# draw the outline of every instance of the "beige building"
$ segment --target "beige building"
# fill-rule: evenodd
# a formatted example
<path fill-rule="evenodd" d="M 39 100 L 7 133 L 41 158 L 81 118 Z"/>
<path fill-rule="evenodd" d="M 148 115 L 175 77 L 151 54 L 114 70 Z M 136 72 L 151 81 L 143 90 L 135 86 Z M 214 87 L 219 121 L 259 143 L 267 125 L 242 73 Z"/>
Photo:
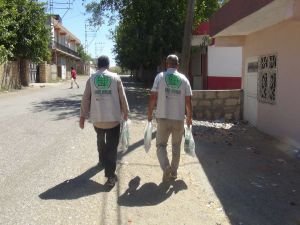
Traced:
<path fill-rule="evenodd" d="M 300 59 L 300 0 L 232 0 L 210 18 L 210 33 L 215 39 L 216 46 L 243 46 L 242 87 L 244 91 L 244 106 L 243 115 L 245 120 L 267 133 L 282 139 L 298 147 L 300 146 L 300 104 L 299 100 L 300 92 L 300 75 L 299 71 Z"/>
<path fill-rule="evenodd" d="M 51 64 L 57 65 L 57 75 L 62 79 L 66 79 L 70 77 L 70 68 L 71 66 L 77 69 L 81 69 L 78 67 L 81 67 L 80 58 L 77 52 L 77 49 L 80 44 L 80 40 L 66 28 L 63 25 L 60 17 L 58 15 L 50 18 L 49 24 L 50 24 L 52 38 L 51 45 L 52 57 Z M 53 75 L 56 72 L 52 70 Z"/>
<path fill-rule="evenodd" d="M 0 65 L 0 88 L 9 90 L 10 89 L 21 88 L 21 78 L 23 78 L 23 84 L 38 83 L 38 82 L 43 83 L 58 79 L 69 79 L 70 77 L 71 66 L 75 68 L 79 74 L 89 74 L 85 72 L 89 70 L 89 64 L 87 65 L 82 62 L 77 51 L 80 44 L 80 40 L 63 26 L 60 18 L 58 15 L 50 17 L 49 18 L 47 26 L 49 26 L 51 33 L 51 42 L 49 47 L 51 52 L 51 61 L 38 64 L 34 63 L 29 60 L 25 60 L 21 65 L 19 61 L 10 61 Z"/>

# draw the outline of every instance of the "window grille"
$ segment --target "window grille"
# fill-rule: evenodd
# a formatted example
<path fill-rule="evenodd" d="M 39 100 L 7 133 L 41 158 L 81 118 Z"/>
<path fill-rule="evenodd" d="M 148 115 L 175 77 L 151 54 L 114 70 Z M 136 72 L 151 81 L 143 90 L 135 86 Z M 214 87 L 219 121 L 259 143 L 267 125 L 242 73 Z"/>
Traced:
<path fill-rule="evenodd" d="M 277 67 L 277 55 L 273 54 L 272 55 L 268 55 L 259 57 L 258 80 L 258 100 L 263 103 L 275 104 L 276 102 L 276 87 Z"/>

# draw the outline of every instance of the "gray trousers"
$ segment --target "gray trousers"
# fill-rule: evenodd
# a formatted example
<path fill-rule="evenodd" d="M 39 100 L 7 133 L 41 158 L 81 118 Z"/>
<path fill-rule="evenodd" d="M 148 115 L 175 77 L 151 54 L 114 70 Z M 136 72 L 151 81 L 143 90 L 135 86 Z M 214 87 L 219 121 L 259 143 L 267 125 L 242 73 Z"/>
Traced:
<path fill-rule="evenodd" d="M 182 138 L 184 130 L 184 121 L 175 120 L 163 119 L 157 119 L 157 130 L 156 139 L 157 155 L 161 168 L 163 171 L 167 168 L 171 166 L 171 170 L 173 172 L 177 172 L 178 166 L 179 166 L 180 156 L 180 151 Z M 171 165 L 170 164 L 167 153 L 167 144 L 170 134 L 172 137 L 172 156 Z"/>

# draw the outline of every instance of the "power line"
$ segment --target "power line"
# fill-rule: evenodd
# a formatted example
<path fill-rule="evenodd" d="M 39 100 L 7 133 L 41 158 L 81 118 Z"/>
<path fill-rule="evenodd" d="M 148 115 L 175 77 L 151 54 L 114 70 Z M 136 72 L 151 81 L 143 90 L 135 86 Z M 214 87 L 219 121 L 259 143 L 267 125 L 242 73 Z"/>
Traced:
<path fill-rule="evenodd" d="M 62 18 L 66 15 L 66 14 L 72 7 L 75 0 L 63 0 L 60 2 L 59 2 L 52 0 L 48 0 L 49 11 L 52 16 L 54 13 L 54 11 L 58 10 L 62 11 L 60 10 L 65 10 L 64 14 Z"/>
<path fill-rule="evenodd" d="M 98 30 L 92 30 L 90 24 L 89 26 L 86 22 L 85 24 L 85 50 L 86 54 L 88 52 L 88 48 L 89 46 L 94 40 L 96 36 L 96 34 Z M 91 37 L 92 34 L 93 39 L 88 45 L 88 37 Z"/>
<path fill-rule="evenodd" d="M 100 52 L 101 54 L 102 50 L 103 52 L 104 46 L 105 43 L 101 42 L 95 42 L 95 58 L 98 58 Z"/>
<path fill-rule="evenodd" d="M 48 8 L 50 15 L 59 14 L 58 11 L 64 15 L 60 18 L 63 19 L 66 14 L 75 7 L 79 5 L 78 0 L 77 1 L 73 0 L 47 0 Z M 86 20 L 85 25 L 85 40 L 84 49 L 86 53 L 88 53 L 88 49 L 91 44 L 95 41 L 97 33 L 100 27 L 96 28 L 93 27 L 89 25 Z M 82 6 L 86 4 L 86 0 L 81 0 L 81 2 Z M 85 12 L 78 12 L 81 14 L 85 16 Z M 77 16 L 74 16 L 70 18 L 73 18 Z M 93 38 L 90 41 L 89 38 Z"/>

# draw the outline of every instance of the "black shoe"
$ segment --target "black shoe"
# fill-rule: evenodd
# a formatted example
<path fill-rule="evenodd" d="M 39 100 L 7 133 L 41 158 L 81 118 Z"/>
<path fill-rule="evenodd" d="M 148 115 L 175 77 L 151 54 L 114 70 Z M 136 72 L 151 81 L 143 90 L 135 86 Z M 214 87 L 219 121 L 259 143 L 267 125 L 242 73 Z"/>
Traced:
<path fill-rule="evenodd" d="M 106 183 L 106 185 L 110 187 L 114 187 L 117 180 L 117 177 L 115 176 L 111 177 L 109 177 Z"/>

